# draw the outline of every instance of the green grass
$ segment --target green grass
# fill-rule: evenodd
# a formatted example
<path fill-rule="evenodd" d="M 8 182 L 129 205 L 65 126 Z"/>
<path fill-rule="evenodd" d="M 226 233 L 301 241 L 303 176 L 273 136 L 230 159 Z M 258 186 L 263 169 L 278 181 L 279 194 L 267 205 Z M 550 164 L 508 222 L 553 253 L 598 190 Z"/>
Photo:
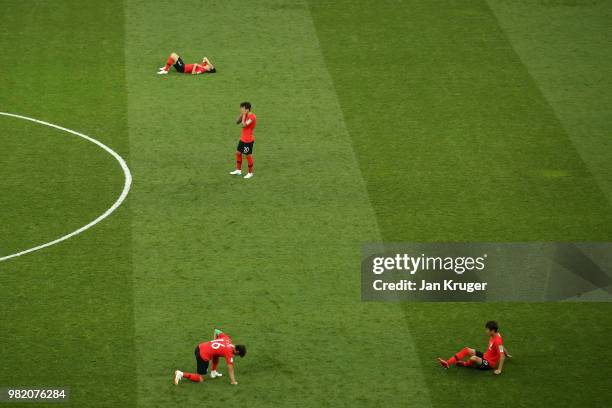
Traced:
<path fill-rule="evenodd" d="M 612 95 L 606 19 L 612 12 L 608 2 L 411 1 L 347 2 L 261 0 L 246 4 L 235 0 L 177 3 L 126 0 L 96 6 L 67 1 L 52 4 L 10 1 L 0 33 L 3 65 L 0 110 L 31 116 L 91 135 L 122 154 L 133 172 L 134 183 L 127 202 L 107 220 L 68 242 L 0 264 L 2 386 L 53 385 L 71 387 L 71 406 L 339 406 L 476 406 L 492 395 L 500 406 L 604 406 L 612 395 L 607 383 L 612 373 L 605 350 L 612 331 L 609 304 L 389 304 L 360 302 L 359 260 L 362 243 L 375 241 L 609 241 L 611 233 L 609 134 L 611 115 L 601 107 Z M 0 256 L 53 239 L 94 219 L 118 197 L 124 179 L 115 161 L 98 148 L 66 133 L 0 116 L 3 161 L 0 171 L 4 193 L 0 198 Z M 230 387 L 226 378 L 201 384 L 171 385 L 173 369 L 194 370 L 193 347 L 211 335 L 212 327 L 221 327 L 250 351 L 237 365 L 238 388 Z M 486 343 L 481 325 L 490 318 L 500 319 L 507 346 L 515 357 L 501 377 L 472 370 L 442 371 L 434 362 L 466 345 L 482 348 Z M 258 118 L 254 179 L 247 181 L 229 176 L 239 130 L 233 123 L 241 100 L 251 100 Z M 208 55 L 219 67 L 213 76 L 154 75 L 172 50 L 189 62 Z"/>
<path fill-rule="evenodd" d="M 133 406 L 136 399 L 132 382 L 118 381 L 121 373 L 135 372 L 129 202 L 105 221 L 79 236 L 54 247 L 0 264 L 0 296 L 2 300 L 0 326 L 1 361 L 0 382 L 3 386 L 68 386 L 71 390 L 71 406 Z M 0 100 L 0 110 L 26 115 L 85 133 L 110 146 L 125 157 L 129 157 L 123 51 L 124 42 L 122 1 L 84 7 L 79 2 L 32 2 L 10 1 L 3 3 L 4 21 L 0 29 L 0 43 L 3 49 Z M 2 143 L 0 237 L 0 254 L 7 255 L 59 237 L 93 220 L 115 201 L 123 186 L 123 175 L 117 163 L 99 148 L 73 135 L 17 119 L 0 117 L 0 139 Z"/>
<path fill-rule="evenodd" d="M 606 241 L 610 239 L 610 208 L 608 194 L 595 178 L 608 173 L 611 165 L 579 154 L 580 136 L 568 134 L 556 113 L 517 54 L 486 2 L 452 5 L 441 2 L 414 2 L 400 9 L 391 1 L 358 8 L 347 17 L 347 4 L 337 2 L 333 13 L 324 1 L 312 11 L 326 59 L 359 160 L 378 219 L 383 241 Z M 405 304 L 406 326 L 414 335 L 433 405 L 448 406 L 461 402 L 471 406 L 482 403 L 482 393 L 466 391 L 486 386 L 486 395 L 495 395 L 502 405 L 605 405 L 610 370 L 601 363 L 599 354 L 587 352 L 578 359 L 563 359 L 561 370 L 551 356 L 571 356 L 586 340 L 595 344 L 593 350 L 601 349 L 610 333 L 609 305 L 566 306 L 558 304 L 464 305 Z M 482 324 L 486 316 L 495 316 L 506 325 L 508 347 L 521 357 L 507 366 L 513 377 L 476 384 L 473 372 L 450 372 L 445 376 L 432 362 L 437 355 L 449 356 L 464 345 L 483 348 Z M 371 63 L 374 71 L 353 69 L 355 56 Z M 384 35 L 369 23 L 373 13 L 385 22 Z M 540 33 L 550 15 L 545 14 L 539 26 L 522 27 L 524 32 Z M 602 115 L 590 128 L 606 127 L 610 115 Z M 587 377 L 591 393 L 581 393 Z M 574 30 L 570 35 L 579 39 L 582 33 Z M 545 338 L 544 344 L 534 341 L 534 336 Z M 563 177 L 550 177 L 551 173 L 562 172 Z M 545 8 L 563 15 L 555 7 Z M 343 30 L 335 30 L 342 20 Z M 373 135 L 371 123 L 378 125 Z M 385 34 L 389 41 L 379 41 Z"/>

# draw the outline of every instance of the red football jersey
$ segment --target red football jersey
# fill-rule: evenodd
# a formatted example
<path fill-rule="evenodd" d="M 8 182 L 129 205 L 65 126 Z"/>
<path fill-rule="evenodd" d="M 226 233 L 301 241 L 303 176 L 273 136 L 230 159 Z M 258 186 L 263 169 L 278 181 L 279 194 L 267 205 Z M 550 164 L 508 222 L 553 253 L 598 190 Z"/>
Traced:
<path fill-rule="evenodd" d="M 250 143 L 254 141 L 253 131 L 256 125 L 256 115 L 253 113 L 248 113 L 244 121 L 245 122 L 250 119 L 251 123 L 247 126 L 242 128 L 241 141 L 245 143 Z"/>
<path fill-rule="evenodd" d="M 224 333 L 222 333 L 214 340 L 198 344 L 201 358 L 206 361 L 210 361 L 214 358 L 224 357 L 228 365 L 233 365 L 233 361 L 234 349 L 231 338 Z"/>
<path fill-rule="evenodd" d="M 484 358 L 492 365 L 490 366 L 496 367 L 501 355 L 504 351 L 503 341 L 500 333 L 496 333 L 493 337 L 490 338 L 487 350 L 484 354 Z"/>
<path fill-rule="evenodd" d="M 205 67 L 209 64 L 197 65 L 199 64 L 185 64 L 184 73 L 187 74 L 192 74 L 192 72 L 195 65 L 196 67 L 195 74 L 201 74 L 207 72 Z"/>

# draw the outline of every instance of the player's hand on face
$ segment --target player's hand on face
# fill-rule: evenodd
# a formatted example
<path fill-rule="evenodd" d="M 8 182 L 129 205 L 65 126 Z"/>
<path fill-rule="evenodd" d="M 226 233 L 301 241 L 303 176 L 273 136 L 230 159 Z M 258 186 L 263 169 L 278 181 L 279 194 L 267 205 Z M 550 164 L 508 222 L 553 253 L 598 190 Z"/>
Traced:
<path fill-rule="evenodd" d="M 498 375 L 501 374 L 501 370 L 497 369 L 494 371 L 494 374 Z"/>

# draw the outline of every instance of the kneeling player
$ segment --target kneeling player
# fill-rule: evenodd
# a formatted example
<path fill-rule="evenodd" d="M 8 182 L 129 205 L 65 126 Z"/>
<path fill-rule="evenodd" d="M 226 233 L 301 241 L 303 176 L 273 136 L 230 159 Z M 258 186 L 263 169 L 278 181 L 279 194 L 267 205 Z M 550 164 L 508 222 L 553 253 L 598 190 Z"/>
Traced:
<path fill-rule="evenodd" d="M 501 374 L 503 365 L 506 357 L 511 358 L 504 346 L 501 335 L 498 331 L 498 324 L 494 321 L 488 321 L 485 326 L 487 335 L 489 336 L 488 350 L 484 353 L 475 350 L 471 348 L 465 347 L 455 355 L 446 360 L 438 358 L 438 362 L 445 368 L 448 368 L 454 364 L 461 367 L 468 367 L 473 366 L 481 370 L 495 369 L 494 374 Z M 465 362 L 464 357 L 469 357 Z"/>
<path fill-rule="evenodd" d="M 212 370 L 210 374 L 211 378 L 221 377 L 223 375 L 217 371 L 220 356 L 225 358 L 228 368 L 231 385 L 237 385 L 235 378 L 233 363 L 234 363 L 234 355 L 239 355 L 242 359 L 246 354 L 246 347 L 243 345 L 233 345 L 231 338 L 220 330 L 214 329 L 214 340 L 201 343 L 195 348 L 195 357 L 197 365 L 197 373 L 189 373 L 176 370 L 174 377 L 174 384 L 177 385 L 183 377 L 195 382 L 201 382 L 205 379 L 210 361 L 212 360 Z"/>
<path fill-rule="evenodd" d="M 216 73 L 216 69 L 213 64 L 209 61 L 207 57 L 204 57 L 201 63 L 185 64 L 182 59 L 179 55 L 173 52 L 168 58 L 167 62 L 165 66 L 160 68 L 158 74 L 163 75 L 168 74 L 171 65 L 174 66 L 177 72 L 181 73 L 197 75 L 205 73 Z"/>

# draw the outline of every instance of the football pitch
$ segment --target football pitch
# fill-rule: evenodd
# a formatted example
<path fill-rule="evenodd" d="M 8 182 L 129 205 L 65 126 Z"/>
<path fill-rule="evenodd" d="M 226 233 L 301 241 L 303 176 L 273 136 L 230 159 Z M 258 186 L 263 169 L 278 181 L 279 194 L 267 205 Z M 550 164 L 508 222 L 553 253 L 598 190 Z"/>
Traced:
<path fill-rule="evenodd" d="M 464 407 L 599 407 L 610 406 L 612 369 L 612 303 L 598 302 L 362 302 L 360 270 L 362 244 L 374 242 L 611 242 L 612 234 L 612 2 L 607 0 L 428 0 L 332 1 L 234 0 L 174 1 L 110 0 L 104 2 L 3 0 L 0 30 L 0 111 L 47 122 L 95 139 L 117 155 L 76 134 L 12 116 L 0 115 L 0 258 L 42 245 L 80 229 L 114 206 L 131 177 L 128 194 L 112 213 L 77 235 L 49 247 L 0 262 L 0 388 L 68 387 L 71 397 L 64 405 L 78 407 Z M 174 369 L 195 370 L 193 347 L 210 337 L 216 326 L 250 350 L 236 365 L 237 387 L 225 378 L 173 385 Z M 497 319 L 512 356 L 500 376 L 476 370 L 442 369 L 435 361 L 467 346 L 485 349 L 484 322 Z M 241 101 L 250 100 L 257 118 L 254 178 L 231 177 L 240 130 L 234 123 Z M 218 67 L 215 75 L 155 75 L 173 50 L 190 63 L 207 55 Z M 15 403 L 19 406 L 45 406 L 49 403 Z"/>

